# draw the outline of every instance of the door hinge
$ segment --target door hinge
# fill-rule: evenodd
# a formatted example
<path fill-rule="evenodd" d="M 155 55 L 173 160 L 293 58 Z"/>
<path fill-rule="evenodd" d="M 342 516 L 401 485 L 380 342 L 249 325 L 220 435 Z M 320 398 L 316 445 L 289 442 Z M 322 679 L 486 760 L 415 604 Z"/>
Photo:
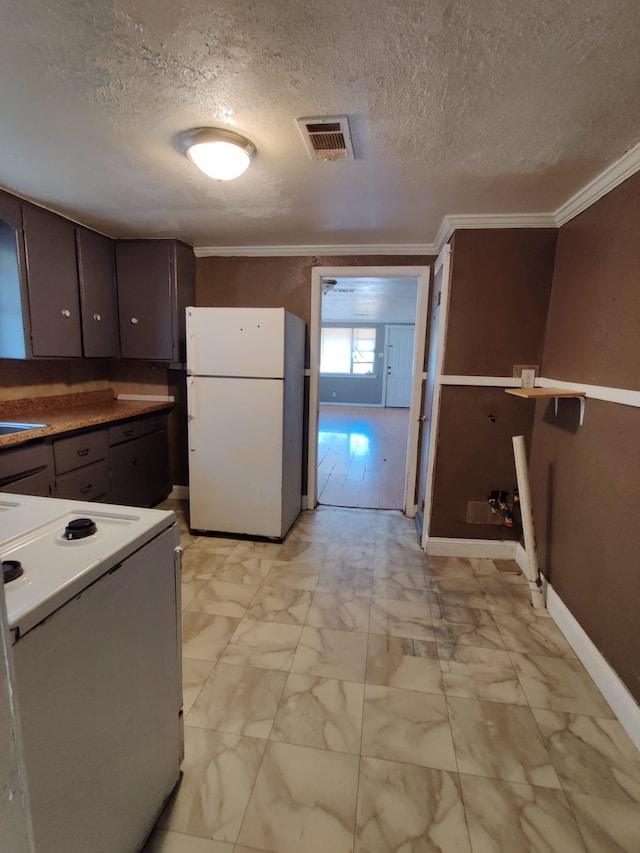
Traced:
<path fill-rule="evenodd" d="M 438 292 L 437 301 L 437 306 L 440 306 L 441 302 L 442 292 L 440 291 Z"/>

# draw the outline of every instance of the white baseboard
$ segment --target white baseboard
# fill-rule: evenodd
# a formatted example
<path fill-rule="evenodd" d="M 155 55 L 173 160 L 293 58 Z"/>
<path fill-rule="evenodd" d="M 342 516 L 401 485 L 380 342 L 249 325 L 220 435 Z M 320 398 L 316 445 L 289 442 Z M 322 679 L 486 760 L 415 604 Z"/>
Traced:
<path fill-rule="evenodd" d="M 517 545 L 516 541 L 465 539 L 458 538 L 428 537 L 425 552 L 433 556 L 444 556 L 493 559 L 514 559 Z"/>
<path fill-rule="evenodd" d="M 189 487 L 182 485 L 174 485 L 170 494 L 169 495 L 169 499 L 180 500 L 189 500 Z"/>
<path fill-rule="evenodd" d="M 610 706 L 633 743 L 640 749 L 640 707 L 612 667 L 605 659 L 553 588 L 542 576 L 548 611 Z M 503 541 L 458 539 L 432 537 L 427 541 L 426 553 L 435 556 L 453 556 L 473 558 L 513 559 L 526 576 L 528 561 L 527 552 L 520 543 Z"/>
<path fill-rule="evenodd" d="M 640 749 L 640 708 L 617 674 L 605 659 L 550 584 L 546 584 L 546 590 L 548 611 L 611 707 L 623 727 L 637 748 Z"/>
<path fill-rule="evenodd" d="M 526 551 L 522 544 L 518 542 L 516 545 L 515 553 L 514 557 L 515 561 L 522 572 L 528 578 L 528 559 Z"/>

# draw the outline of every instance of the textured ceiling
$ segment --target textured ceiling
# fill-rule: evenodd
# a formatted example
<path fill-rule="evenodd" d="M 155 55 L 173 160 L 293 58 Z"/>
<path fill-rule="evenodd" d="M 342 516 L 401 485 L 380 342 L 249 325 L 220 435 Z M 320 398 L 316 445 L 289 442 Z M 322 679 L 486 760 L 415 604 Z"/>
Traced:
<path fill-rule="evenodd" d="M 365 323 L 415 323 L 417 295 L 417 279 L 409 277 L 386 278 L 380 277 L 349 277 L 339 278 L 323 279 L 323 283 L 327 281 L 336 281 L 335 286 L 322 294 L 322 321 L 326 323 L 332 322 Z"/>
<path fill-rule="evenodd" d="M 640 139 L 640 2 L 636 0 L 356 0 L 111 0 L 0 0 L 0 185 L 116 236 L 178 236 L 195 245 L 431 243 L 445 214 L 552 212 Z M 228 126 L 251 138 L 259 152 L 249 171 L 234 183 L 212 183 L 175 150 L 172 142 L 179 131 L 201 125 Z M 357 160 L 322 164 L 309 159 L 294 121 L 298 116 L 348 114 Z"/>

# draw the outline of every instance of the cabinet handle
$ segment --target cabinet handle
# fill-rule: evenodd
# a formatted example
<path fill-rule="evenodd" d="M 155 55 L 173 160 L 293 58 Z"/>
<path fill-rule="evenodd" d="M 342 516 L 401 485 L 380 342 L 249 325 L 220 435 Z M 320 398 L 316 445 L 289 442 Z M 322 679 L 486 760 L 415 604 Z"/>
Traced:
<path fill-rule="evenodd" d="M 132 325 L 136 325 L 139 323 L 139 319 L 137 317 L 133 317 L 129 320 Z"/>
<path fill-rule="evenodd" d="M 123 432 L 123 435 L 126 437 L 133 435 L 134 430 L 132 429 L 128 429 Z"/>
<path fill-rule="evenodd" d="M 68 309 L 62 309 L 61 313 L 64 318 L 69 318 L 71 315 L 71 311 Z"/>
<path fill-rule="evenodd" d="M 98 313 L 94 313 L 93 316 L 93 320 L 96 322 L 100 322 L 101 320 L 102 319 L 100 314 Z"/>
<path fill-rule="evenodd" d="M 85 448 L 85 449 L 78 450 L 77 453 L 78 456 L 82 457 L 86 456 L 89 452 L 89 448 Z"/>
<path fill-rule="evenodd" d="M 84 494 L 88 494 L 91 490 L 92 488 L 92 484 L 87 484 L 87 485 L 81 488 L 80 492 L 84 495 Z"/>

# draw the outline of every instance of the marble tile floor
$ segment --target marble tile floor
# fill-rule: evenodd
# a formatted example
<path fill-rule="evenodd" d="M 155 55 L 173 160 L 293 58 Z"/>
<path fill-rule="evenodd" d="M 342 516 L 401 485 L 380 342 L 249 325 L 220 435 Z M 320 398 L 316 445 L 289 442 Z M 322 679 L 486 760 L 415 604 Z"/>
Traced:
<path fill-rule="evenodd" d="M 412 522 L 399 513 L 323 507 L 300 517 L 283 545 L 189 536 L 183 506 L 173 501 L 184 535 L 183 597 L 185 754 L 182 778 L 143 853 L 455 853 L 640 852 L 640 756 L 551 618 L 530 610 L 525 582 L 515 566 L 477 560 L 426 557 L 420 552 Z"/>

